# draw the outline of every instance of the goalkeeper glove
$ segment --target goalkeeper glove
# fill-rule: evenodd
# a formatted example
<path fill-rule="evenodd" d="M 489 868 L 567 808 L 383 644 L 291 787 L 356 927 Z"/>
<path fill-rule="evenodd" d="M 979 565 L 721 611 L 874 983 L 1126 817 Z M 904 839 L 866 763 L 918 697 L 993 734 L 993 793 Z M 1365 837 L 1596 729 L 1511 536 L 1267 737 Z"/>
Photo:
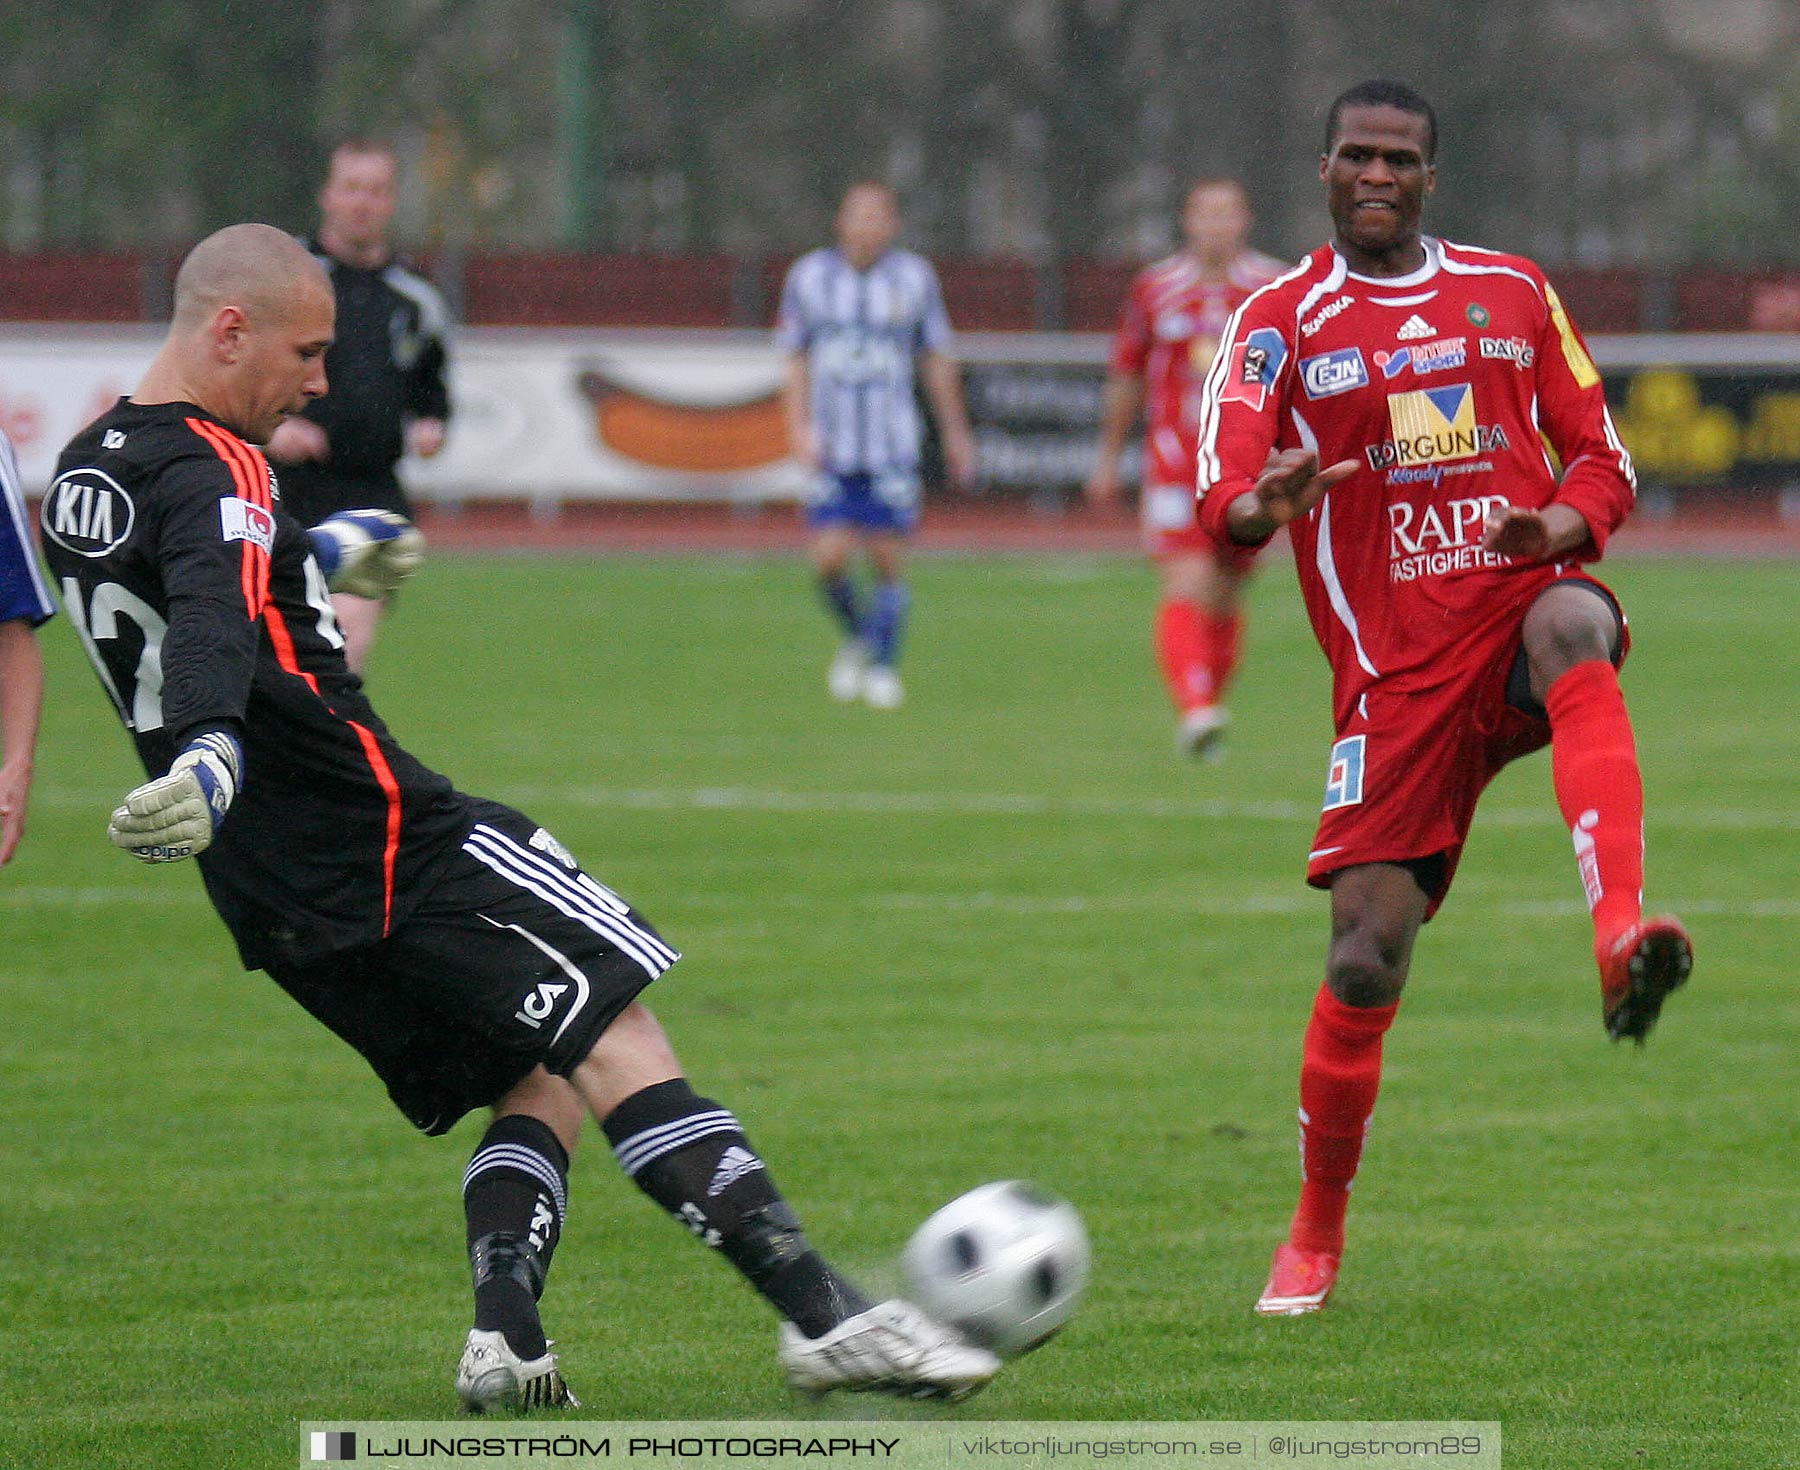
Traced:
<path fill-rule="evenodd" d="M 355 509 L 337 513 L 307 531 L 316 558 L 331 590 L 377 600 L 388 596 L 423 563 L 425 539 L 410 522 L 395 513 L 377 509 Z"/>
<path fill-rule="evenodd" d="M 109 835 L 112 842 L 147 863 L 173 862 L 197 855 L 211 844 L 241 784 L 243 757 L 240 743 L 228 732 L 214 729 L 193 738 L 175 758 L 167 775 L 133 789 L 110 818 Z"/>

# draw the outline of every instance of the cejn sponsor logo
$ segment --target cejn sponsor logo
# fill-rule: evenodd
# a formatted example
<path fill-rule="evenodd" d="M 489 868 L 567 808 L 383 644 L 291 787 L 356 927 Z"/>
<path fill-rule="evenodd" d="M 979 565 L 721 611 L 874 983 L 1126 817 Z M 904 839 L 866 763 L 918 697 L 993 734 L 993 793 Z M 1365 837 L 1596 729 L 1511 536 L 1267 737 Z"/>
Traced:
<path fill-rule="evenodd" d="M 1316 400 L 1333 396 L 1365 386 L 1370 382 L 1369 376 L 1360 348 L 1351 346 L 1302 360 L 1300 364 L 1301 381 L 1308 398 Z"/>
<path fill-rule="evenodd" d="M 1535 366 L 1536 348 L 1524 337 L 1495 338 L 1482 336 L 1479 340 L 1479 357 L 1484 360 L 1495 360 L 1511 362 L 1522 371 Z"/>
<path fill-rule="evenodd" d="M 1467 363 L 1466 338 L 1456 337 L 1398 349 L 1393 352 L 1377 351 L 1373 358 L 1386 379 L 1392 380 L 1410 367 L 1417 374 L 1422 375 L 1445 370 L 1462 368 Z"/>
<path fill-rule="evenodd" d="M 1301 325 L 1300 332 L 1302 336 L 1309 337 L 1315 334 L 1329 321 L 1352 305 L 1355 298 L 1349 295 L 1342 295 L 1319 309 L 1315 314 Z"/>
<path fill-rule="evenodd" d="M 1390 524 L 1390 581 L 1410 582 L 1422 577 L 1507 565 L 1510 557 L 1484 550 L 1480 544 L 1483 527 L 1489 513 L 1510 503 L 1504 495 L 1487 495 L 1452 499 L 1441 504 L 1397 501 L 1387 506 Z"/>
<path fill-rule="evenodd" d="M 1502 426 L 1476 423 L 1473 389 L 1465 382 L 1391 395 L 1387 398 L 1392 438 L 1366 447 L 1364 452 L 1372 469 L 1383 470 L 1430 465 L 1472 459 L 1481 454 L 1509 448 L 1509 441 Z"/>

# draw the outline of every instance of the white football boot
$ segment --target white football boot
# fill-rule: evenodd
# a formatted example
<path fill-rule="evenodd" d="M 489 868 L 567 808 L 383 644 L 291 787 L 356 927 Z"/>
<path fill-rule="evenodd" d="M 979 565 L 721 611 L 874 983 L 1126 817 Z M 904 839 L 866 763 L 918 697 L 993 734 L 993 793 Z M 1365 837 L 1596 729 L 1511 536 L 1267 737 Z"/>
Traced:
<path fill-rule="evenodd" d="M 817 1396 L 838 1388 L 856 1391 L 879 1391 L 904 1397 L 958 1401 L 975 1393 L 999 1371 L 1002 1362 L 992 1353 L 970 1344 L 908 1302 L 896 1299 L 878 1303 L 817 1338 L 807 1338 L 791 1323 L 782 1323 L 778 1356 L 792 1389 Z"/>
<path fill-rule="evenodd" d="M 874 665 L 867 669 L 862 678 L 862 694 L 867 704 L 874 709 L 889 710 L 898 708 L 904 701 L 904 689 L 896 670 L 890 665 Z"/>
<path fill-rule="evenodd" d="M 853 703 L 862 692 L 863 675 L 868 663 L 868 648 L 860 639 L 848 639 L 841 645 L 829 668 L 828 675 L 828 687 L 832 698 L 840 702 Z"/>
<path fill-rule="evenodd" d="M 578 1407 L 580 1403 L 561 1376 L 556 1356 L 548 1351 L 537 1359 L 523 1360 L 510 1348 L 501 1332 L 472 1329 L 456 1372 L 456 1392 L 471 1412 L 481 1413 L 493 1408 L 528 1409 L 554 1407 Z"/>
<path fill-rule="evenodd" d="M 1223 737 L 1229 721 L 1229 713 L 1224 707 L 1215 704 L 1194 709 L 1184 714 L 1179 723 L 1176 738 L 1177 749 L 1180 754 L 1215 762 L 1223 756 Z"/>

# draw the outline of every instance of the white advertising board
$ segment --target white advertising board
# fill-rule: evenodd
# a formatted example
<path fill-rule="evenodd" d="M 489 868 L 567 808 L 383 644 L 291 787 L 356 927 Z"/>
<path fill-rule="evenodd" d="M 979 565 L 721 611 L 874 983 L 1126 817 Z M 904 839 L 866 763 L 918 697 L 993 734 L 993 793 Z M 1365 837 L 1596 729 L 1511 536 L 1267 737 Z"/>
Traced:
<path fill-rule="evenodd" d="M 452 500 L 490 498 L 551 502 L 593 498 L 757 500 L 797 499 L 807 484 L 804 470 L 789 458 L 779 397 L 784 361 L 763 334 L 493 330 L 466 330 L 454 342 L 451 385 L 456 414 L 445 451 L 431 461 L 406 461 L 400 473 L 420 498 Z M 0 328 L 0 426 L 13 438 L 28 492 L 43 490 L 62 444 L 134 386 L 154 354 L 160 330 L 75 327 Z"/>
<path fill-rule="evenodd" d="M 761 332 L 464 329 L 452 345 L 452 387 L 456 413 L 445 452 L 431 461 L 407 461 L 401 474 L 420 499 L 450 501 L 500 499 L 546 505 L 579 500 L 791 501 L 805 493 L 807 474 L 788 454 L 780 403 L 783 357 Z M 1800 476 L 1800 394 L 1782 376 L 1800 373 L 1800 338 L 1775 334 L 1598 337 L 1591 341 L 1625 432 L 1648 472 L 1676 481 Z M 1109 339 L 1100 334 L 985 333 L 959 339 L 984 482 L 996 492 L 1074 491 L 1091 465 Z M 14 439 L 28 492 L 48 483 L 59 446 L 136 383 L 161 337 L 157 328 L 0 326 L 0 426 Z M 1692 376 L 1695 411 L 1734 415 L 1732 447 L 1704 465 L 1658 458 L 1657 444 L 1694 440 L 1693 413 L 1664 424 L 1635 400 L 1634 375 L 1654 367 L 1658 385 L 1672 372 Z"/>

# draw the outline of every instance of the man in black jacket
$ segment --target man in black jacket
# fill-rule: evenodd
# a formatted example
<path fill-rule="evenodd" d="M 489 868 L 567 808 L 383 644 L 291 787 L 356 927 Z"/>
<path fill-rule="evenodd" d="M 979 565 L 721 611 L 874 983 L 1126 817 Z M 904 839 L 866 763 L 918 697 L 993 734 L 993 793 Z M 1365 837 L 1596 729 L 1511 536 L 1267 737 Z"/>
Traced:
<path fill-rule="evenodd" d="M 396 261 L 387 236 L 395 210 L 397 161 L 383 142 L 349 140 L 336 147 L 320 196 L 321 222 L 316 238 L 304 242 L 329 273 L 336 299 L 336 338 L 324 361 L 331 392 L 277 430 L 267 450 L 281 472 L 285 508 L 306 526 L 351 508 L 380 508 L 414 519 L 394 468 L 405 452 L 428 458 L 442 449 L 450 407 L 445 381 L 448 314 L 442 298 L 431 284 Z M 362 671 L 384 603 L 339 592 L 333 599 L 346 639 L 345 657 L 353 672 Z"/>

